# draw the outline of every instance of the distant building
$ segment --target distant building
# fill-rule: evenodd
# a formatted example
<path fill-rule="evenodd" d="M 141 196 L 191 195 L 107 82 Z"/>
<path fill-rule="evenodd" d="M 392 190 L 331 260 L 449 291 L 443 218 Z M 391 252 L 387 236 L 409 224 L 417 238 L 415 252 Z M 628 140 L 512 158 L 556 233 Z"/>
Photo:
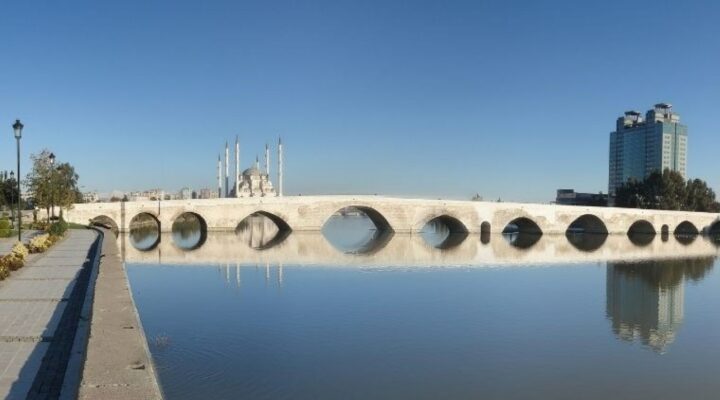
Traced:
<path fill-rule="evenodd" d="M 85 192 L 83 193 L 82 194 L 83 202 L 86 203 L 95 203 L 101 201 L 97 192 Z"/>
<path fill-rule="evenodd" d="M 558 189 L 556 195 L 555 203 L 559 205 L 595 206 L 608 206 L 608 195 L 600 193 L 580 193 L 576 192 L 572 189 Z"/>
<path fill-rule="evenodd" d="M 187 187 L 183 187 L 178 194 L 178 199 L 184 200 L 191 199 L 191 190 Z"/>
<path fill-rule="evenodd" d="M 209 199 L 218 198 L 218 191 L 214 189 L 205 188 L 201 188 L 199 192 L 198 197 L 200 199 Z"/>
<path fill-rule="evenodd" d="M 687 151 L 687 126 L 680 124 L 680 116 L 673 112 L 671 104 L 659 103 L 646 113 L 645 121 L 638 111 L 628 111 L 621 117 L 617 119 L 616 130 L 610 134 L 609 162 L 609 181 L 608 192 L 611 197 L 615 197 L 616 189 L 631 179 L 642 180 L 655 171 L 661 172 L 667 169 L 680 173 L 686 179 Z"/>

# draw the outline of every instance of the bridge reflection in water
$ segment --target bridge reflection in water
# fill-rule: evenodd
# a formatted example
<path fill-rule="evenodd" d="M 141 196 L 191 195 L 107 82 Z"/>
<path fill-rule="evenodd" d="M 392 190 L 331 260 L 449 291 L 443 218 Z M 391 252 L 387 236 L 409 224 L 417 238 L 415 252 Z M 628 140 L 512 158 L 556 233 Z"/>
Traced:
<path fill-rule="evenodd" d="M 579 229 L 560 235 L 525 234 L 511 230 L 503 234 L 470 235 L 465 232 L 454 232 L 441 221 L 430 221 L 420 234 L 393 234 L 377 228 L 370 219 L 360 213 L 331 217 L 321 233 L 293 232 L 279 228 L 271 219 L 255 213 L 242 221 L 234 233 L 216 232 L 205 234 L 200 222 L 190 214 L 173 228 L 173 233 L 161 233 L 145 218 L 128 233 L 118 237 L 123 258 L 127 263 L 138 264 L 213 265 L 218 267 L 227 285 L 241 286 L 241 266 L 253 266 L 264 269 L 266 284 L 283 288 L 283 266 L 372 267 L 479 267 L 553 265 L 569 263 L 607 262 L 606 287 L 606 312 L 614 333 L 624 341 L 638 341 L 657 352 L 665 352 L 668 345 L 673 342 L 684 316 L 684 285 L 687 280 L 699 281 L 712 266 L 720 250 L 720 241 L 692 233 L 617 235 L 586 233 Z"/>
<path fill-rule="evenodd" d="M 505 234 L 472 234 L 453 232 L 441 223 L 431 223 L 419 234 L 389 234 L 377 229 L 368 219 L 361 216 L 338 216 L 331 219 L 321 233 L 309 232 L 291 232 L 281 229 L 271 220 L 261 215 L 254 215 L 245 219 L 234 232 L 211 232 L 203 234 L 197 222 L 190 218 L 187 223 L 174 227 L 172 233 L 161 233 L 146 224 L 119 236 L 121 251 L 126 261 L 136 263 L 210 264 L 245 263 L 338 266 L 360 265 L 365 266 L 466 266 L 563 263 L 599 261 L 624 262 L 646 260 L 717 256 L 720 242 L 704 236 L 692 235 L 675 235 L 667 236 L 654 234 L 610 235 L 570 232 L 566 235 L 543 235 L 512 232 Z"/>

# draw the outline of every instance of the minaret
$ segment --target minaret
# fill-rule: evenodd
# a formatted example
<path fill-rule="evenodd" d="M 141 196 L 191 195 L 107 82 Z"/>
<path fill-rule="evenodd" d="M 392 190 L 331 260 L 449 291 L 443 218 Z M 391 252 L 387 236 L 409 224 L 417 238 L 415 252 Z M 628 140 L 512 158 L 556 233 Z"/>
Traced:
<path fill-rule="evenodd" d="M 222 156 L 218 155 L 218 167 L 217 171 L 218 189 L 218 197 L 222 197 L 222 164 L 221 157 Z"/>
<path fill-rule="evenodd" d="M 235 198 L 240 197 L 239 194 L 239 188 L 240 166 L 239 143 L 239 136 L 236 136 L 235 149 Z"/>
<path fill-rule="evenodd" d="M 279 137 L 278 146 L 278 185 L 277 196 L 282 197 L 283 195 L 283 150 L 282 141 Z"/>
<path fill-rule="evenodd" d="M 228 143 L 226 140 L 225 155 L 225 198 L 229 197 L 229 150 Z"/>
<path fill-rule="evenodd" d="M 268 176 L 268 180 L 269 180 L 270 170 L 270 152 L 268 144 L 266 142 L 265 151 L 265 172 Z"/>
<path fill-rule="evenodd" d="M 255 168 L 259 170 L 259 157 L 257 154 L 256 157 Z"/>

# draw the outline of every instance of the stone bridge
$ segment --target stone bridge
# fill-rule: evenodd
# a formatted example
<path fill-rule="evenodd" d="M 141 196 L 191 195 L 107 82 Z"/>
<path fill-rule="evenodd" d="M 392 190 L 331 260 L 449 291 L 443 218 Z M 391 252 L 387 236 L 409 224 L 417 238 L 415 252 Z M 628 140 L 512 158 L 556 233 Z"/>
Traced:
<path fill-rule="evenodd" d="M 568 229 L 594 233 L 626 234 L 631 232 L 644 233 L 697 233 L 720 232 L 720 214 L 599 207 L 566 206 L 538 204 L 409 199 L 376 196 L 288 196 L 282 197 L 231 198 L 215 199 L 125 202 L 78 204 L 63 211 L 66 221 L 84 224 L 96 219 L 112 225 L 122 232 L 128 232 L 133 219 L 140 215 L 150 216 L 158 223 L 161 232 L 170 232 L 175 221 L 188 212 L 199 217 L 207 231 L 234 231 L 245 218 L 256 213 L 269 217 L 281 229 L 292 231 L 319 231 L 332 215 L 345 208 L 353 207 L 366 213 L 379 230 L 401 233 L 417 233 L 429 222 L 434 220 L 447 226 L 451 232 L 466 233 L 499 233 L 509 229 L 525 233 L 564 234 Z"/>

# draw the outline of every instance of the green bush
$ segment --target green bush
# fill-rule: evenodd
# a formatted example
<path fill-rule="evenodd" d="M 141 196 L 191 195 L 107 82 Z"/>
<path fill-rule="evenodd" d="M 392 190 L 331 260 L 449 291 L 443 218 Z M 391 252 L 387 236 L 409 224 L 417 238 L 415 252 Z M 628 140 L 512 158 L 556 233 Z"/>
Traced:
<path fill-rule="evenodd" d="M 52 235 L 59 236 L 63 236 L 66 231 L 67 231 L 68 227 L 68 225 L 62 217 L 60 217 L 59 220 L 51 224 L 48 229 L 47 232 L 51 234 Z"/>
<path fill-rule="evenodd" d="M 0 237 L 4 238 L 11 237 L 13 234 L 10 221 L 6 218 L 0 218 Z"/>
<path fill-rule="evenodd" d="M 47 231 L 50 225 L 47 221 L 41 220 L 42 221 L 37 221 L 33 222 L 29 225 L 29 229 Z"/>

